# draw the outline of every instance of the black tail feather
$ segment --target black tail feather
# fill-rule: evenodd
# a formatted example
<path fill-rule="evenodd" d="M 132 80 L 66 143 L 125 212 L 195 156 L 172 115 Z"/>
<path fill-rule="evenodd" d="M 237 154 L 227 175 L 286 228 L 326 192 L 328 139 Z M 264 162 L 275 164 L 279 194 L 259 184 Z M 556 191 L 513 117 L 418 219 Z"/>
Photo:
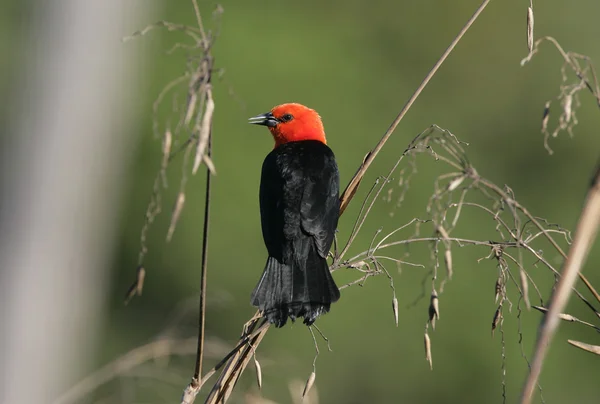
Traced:
<path fill-rule="evenodd" d="M 299 255 L 302 259 L 291 259 L 289 264 L 284 264 L 272 256 L 268 258 L 262 277 L 252 294 L 252 304 L 260 310 L 268 320 L 277 327 L 281 327 L 286 324 L 288 317 L 293 321 L 299 317 L 304 317 L 304 324 L 309 325 L 313 324 L 320 315 L 328 312 L 331 304 L 339 299 L 340 293 L 331 275 L 326 260 L 318 254 L 311 240 L 307 239 L 310 244 L 305 246 L 309 251 Z"/>

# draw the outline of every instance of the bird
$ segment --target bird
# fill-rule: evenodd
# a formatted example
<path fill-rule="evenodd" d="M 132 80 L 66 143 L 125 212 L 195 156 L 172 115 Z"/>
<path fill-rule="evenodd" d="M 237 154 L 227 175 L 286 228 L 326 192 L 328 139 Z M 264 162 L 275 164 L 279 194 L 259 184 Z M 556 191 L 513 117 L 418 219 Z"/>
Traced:
<path fill-rule="evenodd" d="M 326 261 L 334 239 L 340 213 L 339 186 L 339 172 L 334 153 L 327 144 L 322 119 L 316 111 L 298 103 L 287 103 L 276 106 L 266 113 L 250 118 L 248 123 L 267 126 L 274 139 L 274 148 L 265 158 L 262 167 L 259 196 L 262 233 L 268 256 L 263 273 L 251 296 L 251 302 L 269 322 L 277 327 L 283 327 L 289 318 L 293 322 L 298 318 L 303 318 L 303 323 L 310 327 L 320 315 L 329 312 L 331 304 L 339 300 L 340 292 L 333 279 Z"/>

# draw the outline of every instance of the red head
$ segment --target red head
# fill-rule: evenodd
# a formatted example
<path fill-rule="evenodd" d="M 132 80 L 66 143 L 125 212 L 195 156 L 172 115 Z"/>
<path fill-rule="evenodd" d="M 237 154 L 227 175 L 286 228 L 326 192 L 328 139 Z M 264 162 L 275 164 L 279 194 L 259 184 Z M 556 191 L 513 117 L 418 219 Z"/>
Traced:
<path fill-rule="evenodd" d="M 250 118 L 250 123 L 268 126 L 269 129 L 274 138 L 276 147 L 289 142 L 308 140 L 316 140 L 326 144 L 326 140 L 323 125 L 320 117 L 316 111 L 298 103 L 288 103 L 274 107 L 270 112 Z"/>

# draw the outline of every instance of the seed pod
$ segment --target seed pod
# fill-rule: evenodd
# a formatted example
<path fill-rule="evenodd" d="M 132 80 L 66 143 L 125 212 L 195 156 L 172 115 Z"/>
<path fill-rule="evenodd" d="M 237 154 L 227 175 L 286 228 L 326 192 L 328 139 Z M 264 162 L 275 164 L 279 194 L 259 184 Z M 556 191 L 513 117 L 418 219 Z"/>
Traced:
<path fill-rule="evenodd" d="M 465 178 L 464 174 L 453 179 L 448 185 L 448 191 L 452 191 L 459 187 L 462 182 L 463 182 Z"/>
<path fill-rule="evenodd" d="M 559 318 L 565 321 L 574 322 L 579 321 L 577 318 L 571 315 L 564 313 L 559 313 Z"/>
<path fill-rule="evenodd" d="M 180 192 L 178 195 L 172 214 L 170 223 L 167 234 L 166 241 L 170 242 L 174 232 L 181 213 L 183 209 L 185 202 L 185 196 L 184 192 Z"/>
<path fill-rule="evenodd" d="M 396 297 L 397 296 L 394 296 L 392 301 L 392 305 L 395 323 L 395 324 L 398 328 L 398 301 Z"/>
<path fill-rule="evenodd" d="M 163 149 L 162 148 L 163 155 L 162 164 L 163 170 L 167 166 L 171 150 L 172 144 L 172 134 L 169 128 L 165 132 L 163 139 L 163 145 L 162 143 Z"/>
<path fill-rule="evenodd" d="M 432 325 L 432 326 L 435 331 L 435 324 L 437 319 L 438 321 L 439 317 L 439 301 L 437 293 L 434 288 L 432 292 L 430 300 L 429 313 L 429 320 Z"/>
<path fill-rule="evenodd" d="M 571 121 L 572 115 L 572 103 L 573 97 L 571 94 L 567 94 L 564 99 L 563 107 L 564 115 L 564 119 L 565 123 L 569 123 Z"/>
<path fill-rule="evenodd" d="M 447 275 L 448 279 L 452 279 L 453 271 L 453 267 L 451 249 L 447 248 L 444 253 L 444 258 L 445 264 L 447 271 Z"/>
<path fill-rule="evenodd" d="M 316 376 L 316 374 L 313 370 L 310 375 L 307 381 L 302 394 L 302 398 L 303 400 L 312 387 L 314 383 Z"/>
<path fill-rule="evenodd" d="M 572 345 L 581 349 L 597 355 L 600 355 L 600 346 L 594 345 L 589 344 L 574 340 L 568 340 L 568 342 Z"/>
<path fill-rule="evenodd" d="M 546 133 L 547 131 L 549 118 L 551 101 L 547 101 L 545 105 L 543 114 L 542 123 L 542 127 L 541 129 L 542 133 Z"/>
<path fill-rule="evenodd" d="M 432 369 L 432 360 L 431 347 L 431 343 L 430 338 L 427 332 L 425 332 L 424 337 L 424 344 L 426 356 L 425 360 L 426 359 L 429 363 L 431 371 Z"/>
<path fill-rule="evenodd" d="M 532 7 L 528 7 L 527 14 L 527 44 L 530 55 L 533 50 L 534 40 L 534 16 Z"/>
<path fill-rule="evenodd" d="M 188 101 L 186 111 L 184 122 L 186 126 L 190 123 L 195 111 L 196 106 L 197 102 L 197 94 L 195 91 L 191 91 L 188 96 Z"/>
<path fill-rule="evenodd" d="M 492 335 L 494 334 L 494 330 L 495 330 L 502 319 L 502 304 L 500 304 L 497 309 L 494 315 L 492 323 Z"/>
<path fill-rule="evenodd" d="M 262 389 L 262 374 L 261 367 L 259 363 L 256 358 L 255 356 L 254 358 L 254 363 L 256 371 L 257 381 L 257 382 L 259 389 Z"/>
<path fill-rule="evenodd" d="M 499 276 L 495 284 L 495 303 L 499 302 L 498 301 L 498 299 L 502 292 L 503 286 L 503 280 L 501 276 Z"/>
<path fill-rule="evenodd" d="M 216 175 L 216 168 L 213 161 L 212 160 L 208 155 L 204 154 L 203 157 L 203 161 L 212 175 Z"/>
<path fill-rule="evenodd" d="M 145 277 L 146 272 L 143 266 L 139 266 L 137 269 L 136 291 L 136 292 L 138 296 L 141 296 L 142 294 Z"/>

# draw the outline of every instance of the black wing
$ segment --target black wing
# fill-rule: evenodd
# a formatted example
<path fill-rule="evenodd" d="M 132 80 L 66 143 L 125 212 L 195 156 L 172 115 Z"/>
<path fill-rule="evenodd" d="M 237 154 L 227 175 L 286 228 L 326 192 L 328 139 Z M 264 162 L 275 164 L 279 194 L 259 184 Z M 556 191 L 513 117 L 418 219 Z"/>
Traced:
<path fill-rule="evenodd" d="M 278 259 L 282 260 L 284 217 L 283 195 L 284 181 L 281 172 L 278 167 L 276 153 L 272 152 L 267 155 L 263 163 L 261 178 L 259 199 L 260 203 L 260 209 L 263 238 L 268 251 L 269 255 Z"/>
<path fill-rule="evenodd" d="M 333 242 L 339 216 L 339 173 L 333 152 L 325 145 L 321 145 L 320 150 L 317 149 L 311 157 L 310 172 L 306 179 L 301 204 L 301 226 L 304 231 L 312 236 L 315 242 L 320 256 L 326 258 Z"/>

